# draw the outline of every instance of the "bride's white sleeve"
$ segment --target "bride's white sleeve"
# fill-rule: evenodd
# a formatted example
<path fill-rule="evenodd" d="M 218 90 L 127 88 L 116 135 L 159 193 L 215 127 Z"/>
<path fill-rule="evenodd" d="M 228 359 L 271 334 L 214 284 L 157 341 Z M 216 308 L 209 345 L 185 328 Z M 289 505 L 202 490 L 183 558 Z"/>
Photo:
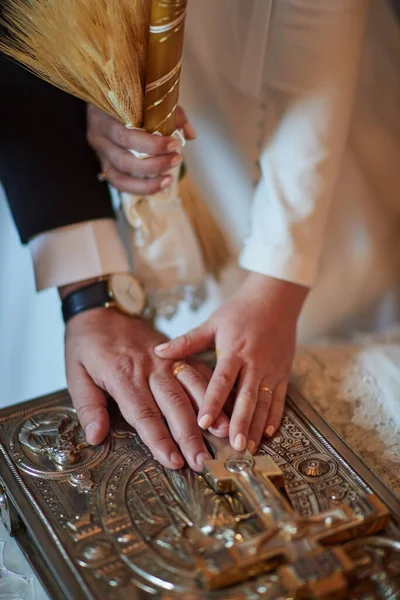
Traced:
<path fill-rule="evenodd" d="M 245 242 L 239 262 L 243 268 L 311 287 L 316 277 L 330 205 L 339 171 L 347 136 L 355 91 L 367 9 L 367 0 L 278 0 L 272 18 L 266 72 L 267 99 L 266 117 L 267 135 L 260 157 L 261 178 L 256 190 L 253 204 L 250 236 Z"/>

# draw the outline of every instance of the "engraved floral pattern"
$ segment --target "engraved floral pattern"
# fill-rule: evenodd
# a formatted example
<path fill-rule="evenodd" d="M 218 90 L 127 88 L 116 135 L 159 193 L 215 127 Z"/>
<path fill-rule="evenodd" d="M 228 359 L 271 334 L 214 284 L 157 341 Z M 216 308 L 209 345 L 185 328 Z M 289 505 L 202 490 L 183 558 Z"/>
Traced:
<path fill-rule="evenodd" d="M 397 395 L 393 393 L 398 381 L 400 390 L 400 370 L 396 366 L 396 358 L 400 351 L 400 329 L 386 336 L 357 338 L 350 343 L 327 343 L 299 348 L 294 367 L 294 378 L 300 390 L 321 414 L 387 485 L 400 495 L 400 451 L 397 440 L 400 423 Z M 0 596 L 2 600 L 46 600 L 46 596 L 16 545 L 0 524 Z M 312 485 L 315 474 L 324 477 L 328 474 L 326 460 L 320 448 L 304 448 L 305 438 L 286 418 L 282 430 L 284 439 L 270 447 L 285 472 L 285 479 L 292 484 L 295 491 L 296 468 L 308 478 L 308 485 Z M 268 599 L 279 597 L 280 590 L 273 585 L 273 576 L 262 582 L 248 584 L 249 597 Z M 187 508 L 196 508 L 196 498 L 192 496 L 192 488 L 183 484 L 178 473 L 172 475 L 171 484 Z M 339 488 L 329 489 L 329 497 L 341 500 L 349 491 Z M 298 500 L 307 514 L 310 495 L 307 490 L 303 490 L 304 499 L 299 492 Z M 120 541 L 129 545 L 132 541 L 122 523 L 116 524 L 121 530 Z M 305 450 L 307 459 L 293 469 L 292 465 Z M 197 515 L 196 510 L 188 511 L 201 527 L 201 514 Z M 121 449 L 121 456 L 131 457 L 132 447 L 126 455 L 126 449 Z M 128 462 L 119 465 L 123 477 Z M 149 460 L 149 456 L 144 454 L 139 462 Z M 375 376 L 379 365 L 380 377 Z M 131 491 L 128 485 L 128 497 Z M 220 507 L 216 506 L 217 514 Z"/>

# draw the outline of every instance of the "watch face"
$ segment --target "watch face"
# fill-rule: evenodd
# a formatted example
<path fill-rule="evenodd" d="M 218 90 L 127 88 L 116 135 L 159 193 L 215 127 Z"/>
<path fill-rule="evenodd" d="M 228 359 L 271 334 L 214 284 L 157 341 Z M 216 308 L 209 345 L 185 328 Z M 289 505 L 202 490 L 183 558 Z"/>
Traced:
<path fill-rule="evenodd" d="M 136 278 L 131 274 L 127 273 L 113 274 L 109 280 L 109 287 L 111 294 L 119 309 L 124 312 L 130 315 L 140 315 L 144 307 L 145 301 L 145 295 L 142 287 Z"/>

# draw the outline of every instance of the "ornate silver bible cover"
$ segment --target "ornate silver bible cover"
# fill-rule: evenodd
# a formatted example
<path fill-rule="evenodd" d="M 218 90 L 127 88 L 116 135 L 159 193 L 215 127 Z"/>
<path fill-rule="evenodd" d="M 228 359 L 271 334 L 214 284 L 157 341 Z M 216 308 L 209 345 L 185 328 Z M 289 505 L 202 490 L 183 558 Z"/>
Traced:
<path fill-rule="evenodd" d="M 226 442 L 207 437 L 215 459 L 205 462 L 204 478 L 187 469 L 176 472 L 166 470 L 156 462 L 133 430 L 125 424 L 113 407 L 112 433 L 106 443 L 97 447 L 88 446 L 65 391 L 0 411 L 1 486 L 0 505 L 2 519 L 11 534 L 15 535 L 51 598 L 73 600 L 154 598 L 191 600 L 204 599 L 240 600 L 305 598 L 400 599 L 400 504 L 292 388 L 281 427 L 272 440 L 264 441 L 256 457 L 233 451 Z"/>

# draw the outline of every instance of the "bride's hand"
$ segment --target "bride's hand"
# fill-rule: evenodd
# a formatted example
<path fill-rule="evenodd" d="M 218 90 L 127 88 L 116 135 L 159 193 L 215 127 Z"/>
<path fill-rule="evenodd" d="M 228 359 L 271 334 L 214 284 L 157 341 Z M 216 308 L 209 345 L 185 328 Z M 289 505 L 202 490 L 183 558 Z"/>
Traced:
<path fill-rule="evenodd" d="M 89 104 L 87 110 L 87 139 L 89 144 L 97 154 L 107 181 L 120 191 L 138 195 L 153 194 L 169 186 L 172 180 L 169 170 L 182 163 L 181 148 L 179 141 L 171 137 L 154 135 L 138 129 L 128 129 L 116 120 L 96 107 Z M 176 115 L 176 127 L 182 130 L 186 140 L 193 140 L 196 135 L 182 108 L 178 107 Z M 133 150 L 150 155 L 144 161 L 132 155 L 128 150 Z"/>
<path fill-rule="evenodd" d="M 236 396 L 229 429 L 230 442 L 235 449 L 240 450 L 247 448 L 253 453 L 263 434 L 271 437 L 278 427 L 282 417 L 287 387 L 295 346 L 297 320 L 308 291 L 305 287 L 258 274 L 252 273 L 237 292 L 201 326 L 167 343 L 156 347 L 155 352 L 160 357 L 168 359 L 179 359 L 215 347 L 217 354 L 217 364 L 198 415 L 198 423 L 204 429 L 208 429 L 221 413 L 233 386 L 237 383 Z"/>

